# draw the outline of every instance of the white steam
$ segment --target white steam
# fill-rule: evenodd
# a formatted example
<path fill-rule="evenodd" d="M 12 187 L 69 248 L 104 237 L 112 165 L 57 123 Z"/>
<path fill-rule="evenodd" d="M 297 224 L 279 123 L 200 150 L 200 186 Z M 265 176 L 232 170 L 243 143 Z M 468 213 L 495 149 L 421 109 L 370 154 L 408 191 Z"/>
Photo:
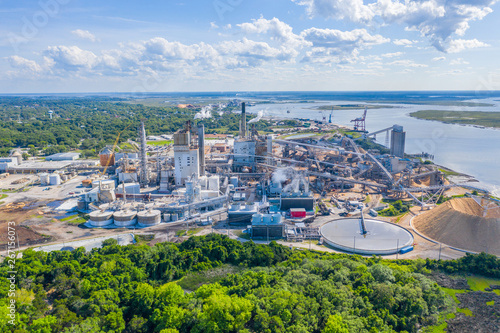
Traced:
<path fill-rule="evenodd" d="M 249 121 L 248 124 L 253 123 L 255 123 L 259 121 L 264 117 L 265 113 L 265 111 L 264 110 L 260 110 L 258 113 L 257 117 Z"/>
<path fill-rule="evenodd" d="M 201 110 L 200 112 L 195 115 L 194 119 L 207 119 L 212 117 L 212 112 L 211 114 L 212 108 L 212 106 L 204 106 Z"/>
<path fill-rule="evenodd" d="M 289 167 L 290 168 L 279 168 L 275 170 L 272 176 L 272 181 L 275 183 L 283 183 L 289 180 L 292 180 L 284 187 L 283 192 L 286 193 L 298 193 L 302 191 L 307 193 L 309 190 L 309 182 L 302 173 L 294 169 Z"/>

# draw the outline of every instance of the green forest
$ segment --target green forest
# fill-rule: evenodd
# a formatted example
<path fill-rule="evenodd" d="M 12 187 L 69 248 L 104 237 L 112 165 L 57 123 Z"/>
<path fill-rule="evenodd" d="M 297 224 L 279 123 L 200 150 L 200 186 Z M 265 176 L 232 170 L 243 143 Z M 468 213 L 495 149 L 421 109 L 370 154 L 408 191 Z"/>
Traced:
<path fill-rule="evenodd" d="M 141 120 L 144 120 L 147 135 L 156 135 L 172 133 L 183 127 L 187 120 L 194 120 L 195 115 L 201 109 L 182 109 L 175 107 L 146 106 L 139 104 L 132 104 L 120 99 L 111 100 L 100 97 L 76 98 L 54 98 L 0 97 L 0 156 L 5 156 L 15 147 L 30 148 L 30 154 L 35 155 L 43 149 L 43 154 L 48 155 L 59 152 L 63 152 L 79 149 L 85 157 L 94 156 L 106 145 L 112 145 L 121 131 L 120 142 L 130 139 L 136 140 L 138 136 L 138 128 Z M 213 118 L 196 120 L 195 125 L 204 123 L 207 133 L 236 133 L 239 129 L 240 113 L 228 108 L 222 116 L 213 111 Z M 271 122 L 264 120 L 255 123 L 257 130 L 269 131 L 271 127 Z M 53 120 L 49 116 L 49 110 L 53 111 Z M 256 115 L 247 115 L 248 121 Z M 289 123 L 293 125 L 297 122 L 290 119 Z"/>
<path fill-rule="evenodd" d="M 224 236 L 213 234 L 201 237 L 192 237 L 180 244 L 160 243 L 153 246 L 139 245 L 118 246 L 114 240 L 106 241 L 103 248 L 86 253 L 84 249 L 46 253 L 26 250 L 15 265 L 16 277 L 15 281 L 17 314 L 14 327 L 8 323 L 9 282 L 6 278 L 11 269 L 6 259 L 0 266 L 0 332 L 7 332 L 239 332 L 416 332 L 423 326 L 437 324 L 444 314 L 456 311 L 453 299 L 428 277 L 432 272 L 439 271 L 450 273 L 479 273 L 492 277 L 500 278 L 500 260 L 487 254 L 469 255 L 457 260 L 446 261 L 422 260 L 386 260 L 375 256 L 368 258 L 354 255 L 325 253 L 287 248 L 274 242 L 267 245 L 258 245 L 252 242 L 241 243 Z M 194 275 L 206 278 L 207 283 L 190 290 L 183 290 L 183 281 Z M 224 267 L 231 272 L 214 277 L 209 273 Z"/>
<path fill-rule="evenodd" d="M 500 112 L 463 111 L 454 111 L 432 110 L 424 110 L 410 113 L 410 116 L 420 119 L 439 121 L 445 123 L 451 124 L 472 125 L 488 127 L 499 128 L 500 126 Z"/>

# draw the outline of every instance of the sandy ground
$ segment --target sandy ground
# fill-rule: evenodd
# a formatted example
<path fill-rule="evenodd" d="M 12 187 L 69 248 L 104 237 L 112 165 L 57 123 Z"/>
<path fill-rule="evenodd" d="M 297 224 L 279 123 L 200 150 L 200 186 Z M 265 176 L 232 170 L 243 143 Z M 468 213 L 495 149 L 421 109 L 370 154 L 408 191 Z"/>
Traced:
<path fill-rule="evenodd" d="M 447 202 L 415 218 L 413 222 L 414 227 L 420 232 L 434 240 L 447 244 L 451 246 L 476 252 L 486 252 L 500 256 L 500 218 L 493 218 L 488 216 L 499 214 L 495 212 L 489 212 L 487 217 L 483 217 L 484 213 L 484 209 L 471 198 L 458 198 Z"/>

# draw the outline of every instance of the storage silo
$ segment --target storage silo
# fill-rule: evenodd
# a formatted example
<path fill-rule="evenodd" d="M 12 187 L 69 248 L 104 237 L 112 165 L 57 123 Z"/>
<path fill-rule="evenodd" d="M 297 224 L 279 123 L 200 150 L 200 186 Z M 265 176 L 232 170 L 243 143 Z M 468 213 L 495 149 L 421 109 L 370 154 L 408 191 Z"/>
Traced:
<path fill-rule="evenodd" d="M 142 227 L 147 227 L 157 225 L 161 223 L 161 211 L 157 210 L 146 210 L 138 213 L 137 216 L 138 225 Z"/>
<path fill-rule="evenodd" d="M 61 178 L 59 174 L 53 174 L 49 175 L 49 184 L 52 185 L 60 185 L 61 183 Z"/>
<path fill-rule="evenodd" d="M 89 221 L 90 224 L 95 227 L 100 227 L 107 226 L 113 223 L 113 211 L 102 211 L 98 210 L 90 213 L 89 216 L 90 216 Z"/>
<path fill-rule="evenodd" d="M 279 214 L 272 214 L 272 223 L 275 224 L 280 224 L 282 219 L 282 216 Z"/>
<path fill-rule="evenodd" d="M 20 151 L 16 150 L 14 150 L 10 155 L 10 157 L 15 158 L 16 158 L 18 166 L 19 165 L 22 163 L 22 153 Z"/>
<path fill-rule="evenodd" d="M 49 174 L 47 173 L 40 173 L 39 176 L 40 181 L 41 185 L 41 186 L 45 186 L 49 185 Z"/>
<path fill-rule="evenodd" d="M 114 224 L 119 227 L 126 227 L 131 226 L 136 224 L 137 220 L 137 212 L 133 211 L 126 210 L 122 210 L 114 213 L 113 216 L 114 220 Z"/>
<path fill-rule="evenodd" d="M 100 162 L 101 166 L 113 166 L 115 163 L 115 157 L 114 153 L 109 147 L 105 147 L 99 154 Z"/>
<path fill-rule="evenodd" d="M 219 177 L 217 176 L 212 176 L 208 178 L 208 189 L 214 191 L 219 191 Z"/>

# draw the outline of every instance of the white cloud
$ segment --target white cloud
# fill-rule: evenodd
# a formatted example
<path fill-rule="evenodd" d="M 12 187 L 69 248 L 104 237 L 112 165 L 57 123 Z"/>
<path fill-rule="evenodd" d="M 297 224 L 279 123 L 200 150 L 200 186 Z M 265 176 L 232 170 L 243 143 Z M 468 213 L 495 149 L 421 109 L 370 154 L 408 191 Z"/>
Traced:
<path fill-rule="evenodd" d="M 390 65 L 401 66 L 405 67 L 420 68 L 428 67 L 428 65 L 424 64 L 415 63 L 414 61 L 410 60 L 397 60 L 390 63 L 388 64 Z"/>
<path fill-rule="evenodd" d="M 455 40 L 451 40 L 448 44 L 446 51 L 449 53 L 456 53 L 469 49 L 484 47 L 489 47 L 490 45 L 480 41 L 476 40 L 478 39 L 467 40 L 461 39 L 457 39 Z"/>
<path fill-rule="evenodd" d="M 220 27 L 214 22 L 210 22 L 210 28 L 213 29 L 217 29 Z"/>
<path fill-rule="evenodd" d="M 82 39 L 91 40 L 89 41 L 95 42 L 99 40 L 93 34 L 86 30 L 76 29 L 78 30 L 75 30 L 71 31 L 72 34 Z"/>
<path fill-rule="evenodd" d="M 462 58 L 456 58 L 458 59 L 454 59 L 450 61 L 450 65 L 466 65 L 470 63 L 466 61 Z"/>
<path fill-rule="evenodd" d="M 440 57 L 435 57 L 431 60 L 434 61 L 442 61 L 446 59 L 446 57 L 442 56 Z"/>
<path fill-rule="evenodd" d="M 418 41 L 413 40 L 413 41 L 406 39 L 398 39 L 393 41 L 393 44 L 400 46 L 410 47 L 414 44 L 418 42 Z"/>
<path fill-rule="evenodd" d="M 276 18 L 269 20 L 261 17 L 259 19 L 237 25 L 245 34 L 264 34 L 266 33 L 271 35 L 271 39 L 281 43 L 283 47 L 294 49 L 299 49 L 305 46 L 310 46 L 310 44 L 301 36 L 294 33 L 292 27 Z"/>
<path fill-rule="evenodd" d="M 83 50 L 76 46 L 50 46 L 44 53 L 47 58 L 52 59 L 55 65 L 61 69 L 68 70 L 77 70 L 80 68 L 85 68 L 90 69 L 96 65 L 99 61 L 97 56 L 93 52 L 89 51 Z"/>
<path fill-rule="evenodd" d="M 397 52 L 393 53 L 386 53 L 381 55 L 382 57 L 389 58 L 398 57 L 404 54 L 404 52 Z"/>
<path fill-rule="evenodd" d="M 7 59 L 11 67 L 19 70 L 23 73 L 28 74 L 37 74 L 42 72 L 43 70 L 42 66 L 41 66 L 34 61 L 26 59 L 22 57 L 15 55 L 13 56 L 7 58 Z"/>
<path fill-rule="evenodd" d="M 318 16 L 322 16 L 331 18 L 342 19 L 346 18 L 352 21 L 367 23 L 373 19 L 374 13 L 371 7 L 363 5 L 363 0 L 291 0 L 300 5 L 307 7 L 306 10 L 310 17 Z"/>
<path fill-rule="evenodd" d="M 357 59 L 360 50 L 373 46 L 389 42 L 391 40 L 379 35 L 371 35 L 364 29 L 357 29 L 350 31 L 343 31 L 331 29 L 326 29 L 310 28 L 302 32 L 301 35 L 305 40 L 311 43 L 313 47 L 311 51 L 306 52 L 303 62 L 332 63 L 351 63 Z"/>
<path fill-rule="evenodd" d="M 468 29 L 471 21 L 483 19 L 487 15 L 492 12 L 491 6 L 499 0 L 420 0 L 399 2 L 399 0 L 381 0 L 365 5 L 362 0 L 291 0 L 299 5 L 306 6 L 306 12 L 311 16 L 321 16 L 334 19 L 342 19 L 346 18 L 354 22 L 371 25 L 379 19 L 384 24 L 401 24 L 407 30 L 420 32 L 421 36 L 426 37 L 437 50 L 446 52 L 447 46 L 453 35 L 463 36 Z M 404 43 L 408 40 L 400 40 L 394 43 Z"/>

